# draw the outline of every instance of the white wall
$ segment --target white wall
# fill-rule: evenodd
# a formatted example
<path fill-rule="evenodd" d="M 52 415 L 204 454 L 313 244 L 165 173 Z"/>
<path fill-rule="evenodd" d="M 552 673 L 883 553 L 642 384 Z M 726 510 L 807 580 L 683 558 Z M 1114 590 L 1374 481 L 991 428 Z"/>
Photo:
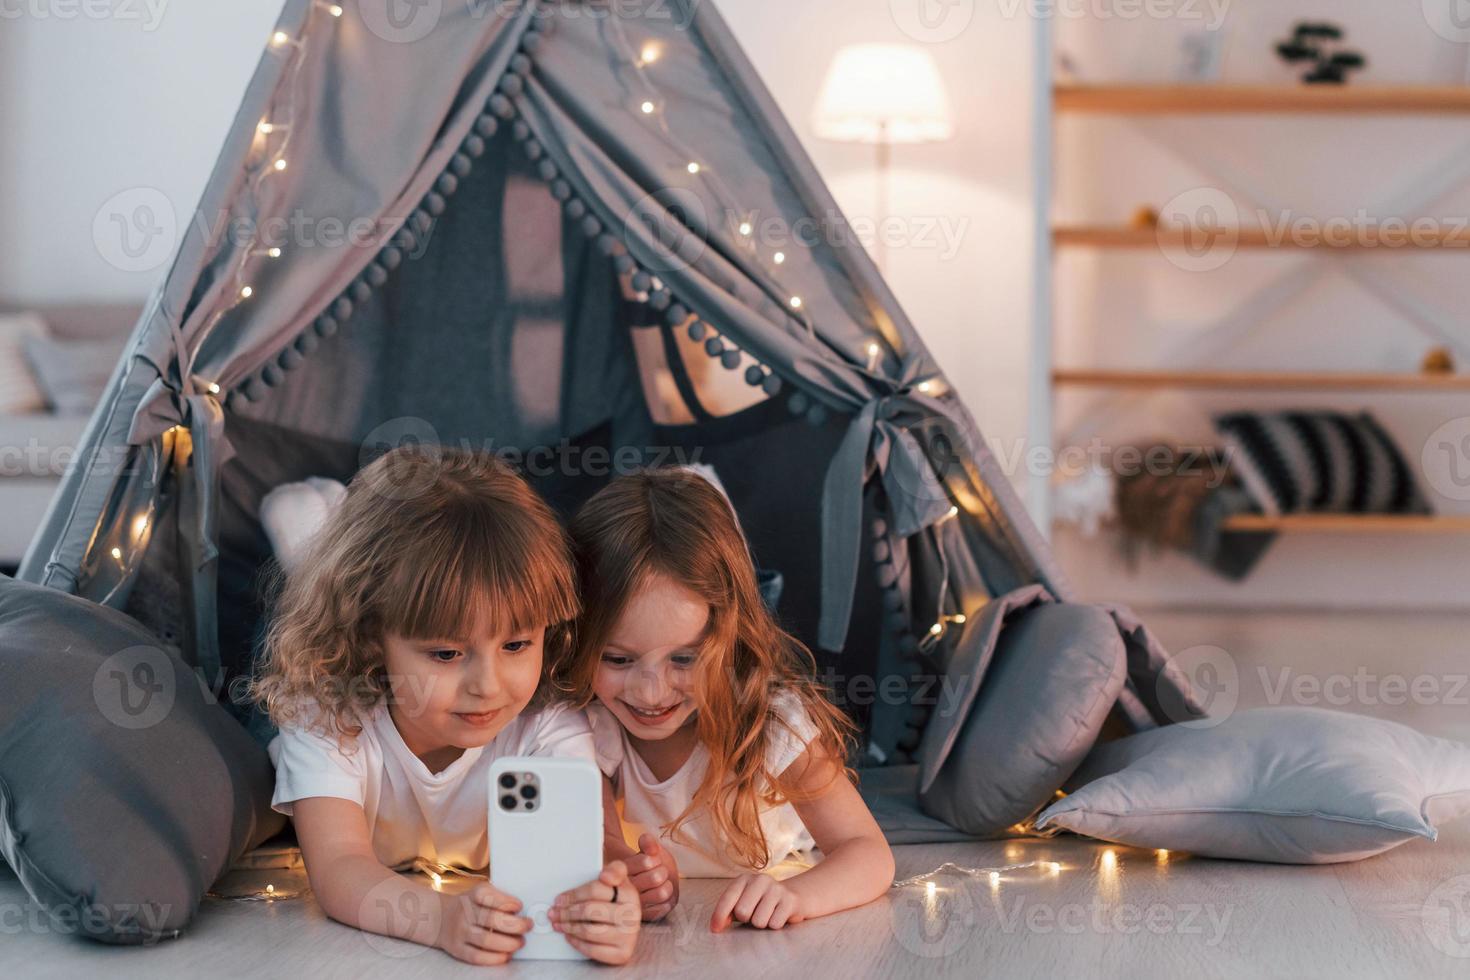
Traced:
<path fill-rule="evenodd" d="M 280 0 L 225 5 L 204 0 L 169 0 L 157 22 L 22 17 L 0 23 L 0 183 L 0 298 L 35 302 L 144 297 L 162 271 L 125 272 L 106 262 L 93 240 L 93 218 L 108 198 L 135 187 L 160 189 L 181 217 L 192 210 L 281 5 Z M 1029 146 L 1031 23 L 961 3 L 953 6 L 957 21 L 933 21 L 923 40 L 940 61 L 958 121 L 958 137 L 951 143 L 898 149 L 894 156 L 891 211 L 910 220 L 912 241 L 892 252 L 890 281 L 986 431 L 1014 438 L 1024 433 L 1032 193 Z M 872 148 L 819 142 L 811 136 L 811 111 L 830 59 L 843 44 L 868 41 L 920 43 L 901 29 L 928 0 L 728 0 L 719 5 L 847 211 L 856 217 L 874 217 Z"/>
<path fill-rule="evenodd" d="M 222 3 L 197 0 L 139 0 L 135 3 L 8 3 L 0 6 L 0 201 L 0 298 L 23 302 L 143 299 L 162 274 L 162 268 L 130 272 L 109 263 L 93 238 L 93 219 L 110 197 L 141 187 L 160 191 L 182 219 L 193 209 L 281 7 L 281 0 Z M 85 16 L 86 10 L 112 11 L 111 17 Z"/>

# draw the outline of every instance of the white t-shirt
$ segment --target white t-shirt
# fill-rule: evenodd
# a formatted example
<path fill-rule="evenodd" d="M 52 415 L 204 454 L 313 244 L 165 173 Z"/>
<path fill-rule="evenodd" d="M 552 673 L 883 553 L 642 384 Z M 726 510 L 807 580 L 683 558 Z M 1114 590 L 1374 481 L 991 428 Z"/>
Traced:
<path fill-rule="evenodd" d="M 631 846 L 644 831 L 652 831 L 673 854 L 682 877 L 730 878 L 750 871 L 723 845 L 707 812 L 693 815 L 680 826 L 676 837 L 667 831 L 687 807 L 708 771 L 709 755 L 703 744 L 697 745 L 684 765 L 669 778 L 660 783 L 632 745 L 625 729 L 609 710 L 595 702 L 586 709 L 592 729 L 599 768 L 611 778 L 624 806 L 622 814 L 625 834 Z M 804 752 L 817 731 L 796 696 L 782 693 L 773 701 L 773 710 L 786 724 L 772 722 L 767 757 L 768 771 L 782 773 Z M 801 865 L 807 864 L 803 853 L 815 848 L 814 842 L 793 805 L 788 802 L 776 807 L 762 807 L 760 818 L 769 850 L 768 871 L 794 856 Z"/>
<path fill-rule="evenodd" d="M 440 773 L 433 773 L 405 744 L 383 700 L 365 718 L 353 752 L 344 752 L 333 737 L 302 727 L 285 728 L 268 746 L 277 772 L 272 808 L 290 816 L 294 800 L 315 797 L 347 798 L 364 808 L 376 857 L 389 869 L 409 868 L 420 858 L 434 864 L 480 870 L 488 866 L 489 768 L 499 757 L 554 756 L 597 759 L 585 714 L 560 704 L 518 715 L 486 746 L 468 749 Z"/>

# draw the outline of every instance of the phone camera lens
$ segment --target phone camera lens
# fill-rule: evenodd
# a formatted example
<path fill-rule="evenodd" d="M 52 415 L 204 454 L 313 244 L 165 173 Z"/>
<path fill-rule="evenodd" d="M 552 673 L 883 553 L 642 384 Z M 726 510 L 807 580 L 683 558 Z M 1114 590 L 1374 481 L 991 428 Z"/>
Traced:
<path fill-rule="evenodd" d="M 515 796 L 507 794 L 501 797 L 501 804 L 504 809 L 509 810 L 514 810 L 517 804 L 517 800 Z"/>
<path fill-rule="evenodd" d="M 523 785 L 520 789 L 521 796 L 527 800 L 533 800 L 537 795 L 537 788 L 532 785 Z"/>
<path fill-rule="evenodd" d="M 499 784 L 504 788 L 509 789 L 515 786 L 517 778 L 514 773 L 503 773 L 499 780 Z"/>

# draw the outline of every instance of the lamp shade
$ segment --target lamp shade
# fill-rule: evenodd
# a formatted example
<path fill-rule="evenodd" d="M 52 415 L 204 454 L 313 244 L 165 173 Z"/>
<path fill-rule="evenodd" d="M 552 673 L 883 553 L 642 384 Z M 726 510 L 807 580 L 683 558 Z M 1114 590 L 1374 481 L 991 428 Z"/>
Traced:
<path fill-rule="evenodd" d="M 876 143 L 912 143 L 947 140 L 953 136 L 954 129 L 950 106 L 935 59 L 927 50 L 911 45 L 863 44 L 841 48 L 830 67 L 815 112 L 815 132 L 821 138 L 838 141 Z"/>

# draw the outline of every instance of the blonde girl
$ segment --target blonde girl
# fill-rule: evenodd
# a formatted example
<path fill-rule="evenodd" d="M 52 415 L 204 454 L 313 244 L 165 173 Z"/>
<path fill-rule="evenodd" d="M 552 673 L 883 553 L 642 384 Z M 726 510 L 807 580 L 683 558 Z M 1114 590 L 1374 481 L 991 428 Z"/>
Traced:
<path fill-rule="evenodd" d="M 361 929 L 436 946 L 475 965 L 505 963 L 532 926 L 516 897 L 499 891 L 490 880 L 452 896 L 394 871 L 423 866 L 485 870 L 488 857 L 488 769 L 499 756 L 535 755 L 596 757 L 583 714 L 563 706 L 537 707 L 544 666 L 564 650 L 579 601 L 565 536 L 552 512 L 525 482 L 491 455 L 435 448 L 400 448 L 378 459 L 357 475 L 340 505 L 315 535 L 283 583 L 252 694 L 282 730 L 269 747 L 278 772 L 273 807 L 293 818 L 311 886 L 327 915 Z M 638 935 L 638 904 L 624 865 L 616 861 L 550 913 L 551 923 L 579 950 L 603 962 L 624 963 L 631 955 Z"/>
<path fill-rule="evenodd" d="M 623 802 L 623 819 L 638 849 L 621 839 L 608 840 L 608 851 L 626 857 L 647 918 L 665 916 L 677 901 L 678 877 L 733 877 L 713 909 L 710 928 L 720 932 L 734 921 L 771 929 L 867 903 L 890 887 L 894 868 L 890 850 L 844 766 L 851 723 L 828 702 L 813 679 L 810 652 L 775 623 L 758 593 L 754 566 L 731 506 L 719 490 L 689 470 L 661 470 L 618 478 L 585 505 L 571 526 L 585 608 L 576 628 L 574 653 L 556 680 L 573 703 L 587 704 L 600 764 Z M 820 863 L 782 881 L 767 872 L 814 846 L 823 852 Z"/>

